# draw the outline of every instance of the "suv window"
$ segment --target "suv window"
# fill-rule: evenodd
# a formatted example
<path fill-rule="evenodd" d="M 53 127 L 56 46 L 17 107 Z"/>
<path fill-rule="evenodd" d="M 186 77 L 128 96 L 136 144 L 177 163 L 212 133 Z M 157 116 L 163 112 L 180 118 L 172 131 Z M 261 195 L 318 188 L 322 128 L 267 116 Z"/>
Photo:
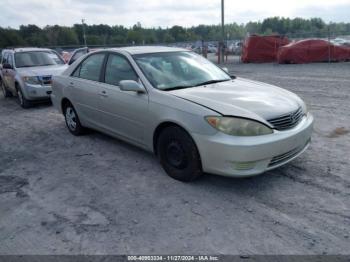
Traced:
<path fill-rule="evenodd" d="M 7 52 L 5 52 L 3 56 L 2 64 L 4 64 L 8 63 L 8 57 L 9 53 Z"/>
<path fill-rule="evenodd" d="M 120 81 L 125 80 L 133 80 L 137 81 L 138 77 L 133 69 L 127 59 L 119 55 L 114 54 L 110 54 L 108 58 L 108 59 L 105 72 L 105 83 L 113 85 L 119 86 Z"/>
<path fill-rule="evenodd" d="M 9 54 L 7 58 L 7 63 L 11 65 L 13 68 L 13 59 L 11 54 Z"/>
<path fill-rule="evenodd" d="M 100 75 L 101 70 L 105 55 L 104 53 L 100 53 L 98 54 L 94 54 L 85 59 L 75 71 L 72 76 L 78 77 L 84 79 L 95 81 L 99 81 Z"/>

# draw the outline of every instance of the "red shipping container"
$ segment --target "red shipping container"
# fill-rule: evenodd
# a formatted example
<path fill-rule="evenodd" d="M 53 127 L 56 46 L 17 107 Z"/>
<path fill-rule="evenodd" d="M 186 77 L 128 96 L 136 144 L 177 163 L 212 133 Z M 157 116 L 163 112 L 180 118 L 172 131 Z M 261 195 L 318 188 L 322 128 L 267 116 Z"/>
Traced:
<path fill-rule="evenodd" d="M 263 36 L 253 35 L 246 38 L 243 44 L 242 55 L 241 60 L 245 63 L 260 63 L 277 62 L 277 57 L 278 51 L 280 47 L 286 45 L 290 42 L 287 37 L 277 35 L 267 36 Z"/>

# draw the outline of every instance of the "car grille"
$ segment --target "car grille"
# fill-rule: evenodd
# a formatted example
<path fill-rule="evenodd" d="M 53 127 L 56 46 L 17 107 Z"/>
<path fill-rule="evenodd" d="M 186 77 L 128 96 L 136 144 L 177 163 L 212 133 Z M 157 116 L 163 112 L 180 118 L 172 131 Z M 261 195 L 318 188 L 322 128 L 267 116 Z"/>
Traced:
<path fill-rule="evenodd" d="M 40 77 L 40 79 L 42 83 L 42 85 L 51 85 L 52 83 L 52 76 L 44 76 Z"/>
<path fill-rule="evenodd" d="M 300 107 L 299 109 L 291 113 L 286 114 L 273 119 L 267 120 L 275 129 L 280 130 L 285 130 L 290 129 L 296 126 L 304 116 L 302 108 Z"/>
<path fill-rule="evenodd" d="M 286 162 L 296 156 L 301 152 L 309 145 L 310 141 L 310 140 L 304 145 L 306 146 L 296 148 L 288 152 L 274 157 L 270 162 L 268 166 L 269 167 L 273 167 L 281 164 Z"/>

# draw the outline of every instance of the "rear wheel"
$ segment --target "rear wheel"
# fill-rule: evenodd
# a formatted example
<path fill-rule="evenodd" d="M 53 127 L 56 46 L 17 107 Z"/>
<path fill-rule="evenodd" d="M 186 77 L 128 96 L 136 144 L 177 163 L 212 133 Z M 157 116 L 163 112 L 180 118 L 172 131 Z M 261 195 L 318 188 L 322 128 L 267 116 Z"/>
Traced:
<path fill-rule="evenodd" d="M 175 127 L 168 127 L 162 131 L 158 139 L 157 147 L 157 151 L 160 162 L 164 169 L 171 178 L 185 182 L 193 181 L 202 175 L 202 170 L 200 157 L 196 146 L 193 140 L 190 136 L 186 131 L 179 127 L 173 126 Z"/>
<path fill-rule="evenodd" d="M 5 87 L 5 83 L 1 80 L 3 79 L 0 79 L 0 83 L 3 95 L 5 98 L 13 96 L 12 95 L 12 93 L 6 89 L 8 88 Z"/>
<path fill-rule="evenodd" d="M 23 94 L 23 93 L 19 87 L 15 88 L 17 89 L 17 94 L 18 102 L 22 108 L 26 108 L 25 109 L 30 107 L 31 105 L 30 101 L 26 99 L 24 95 Z"/>
<path fill-rule="evenodd" d="M 85 133 L 85 129 L 81 124 L 77 113 L 73 106 L 69 103 L 67 103 L 64 108 L 64 110 L 65 122 L 68 129 L 73 135 L 77 136 L 81 135 Z"/>

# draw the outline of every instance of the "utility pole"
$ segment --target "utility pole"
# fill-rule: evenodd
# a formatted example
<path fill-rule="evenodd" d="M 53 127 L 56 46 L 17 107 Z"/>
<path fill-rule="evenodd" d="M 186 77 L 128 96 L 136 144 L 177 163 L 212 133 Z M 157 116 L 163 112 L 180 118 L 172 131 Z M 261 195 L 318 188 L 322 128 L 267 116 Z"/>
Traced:
<path fill-rule="evenodd" d="M 328 33 L 328 63 L 331 63 L 331 41 L 330 43 L 331 38 L 330 33 L 330 24 L 328 24 L 328 31 L 327 29 Z"/>
<path fill-rule="evenodd" d="M 224 55 L 225 57 L 224 50 L 225 35 L 225 31 L 224 16 L 224 0 L 221 0 L 221 18 L 222 22 L 221 20 L 222 31 L 221 34 L 222 32 L 221 46 L 220 44 L 221 48 L 221 60 L 223 64 L 224 61 Z"/>
<path fill-rule="evenodd" d="M 84 46 L 87 47 L 86 39 L 85 30 L 85 19 L 80 20 L 82 21 L 83 36 L 84 42 Z"/>

